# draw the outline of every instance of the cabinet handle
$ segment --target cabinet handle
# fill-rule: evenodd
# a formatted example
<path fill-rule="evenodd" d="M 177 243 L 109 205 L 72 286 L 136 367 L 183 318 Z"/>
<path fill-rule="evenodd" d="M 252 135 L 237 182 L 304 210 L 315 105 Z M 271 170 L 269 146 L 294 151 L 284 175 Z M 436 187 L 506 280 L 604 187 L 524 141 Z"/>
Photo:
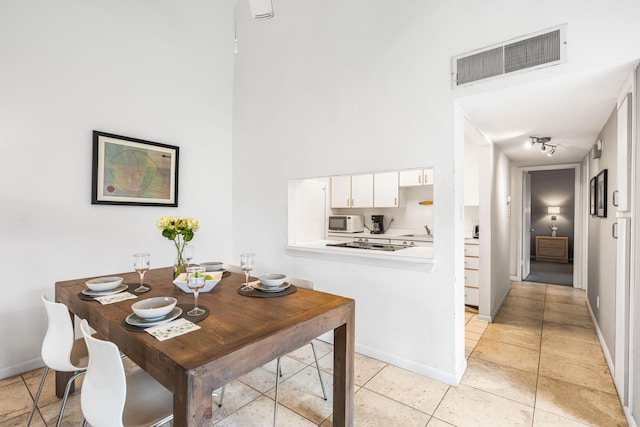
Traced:
<path fill-rule="evenodd" d="M 617 194 L 618 196 L 618 190 L 614 190 L 613 193 L 612 202 L 613 206 L 618 206 L 618 199 Z"/>
<path fill-rule="evenodd" d="M 612 236 L 615 240 L 616 239 L 618 238 L 617 233 L 617 222 L 616 222 L 612 224 Z"/>
<path fill-rule="evenodd" d="M 398 202 L 397 204 L 397 197 L 395 197 L 394 200 L 394 206 L 397 206 Z"/>

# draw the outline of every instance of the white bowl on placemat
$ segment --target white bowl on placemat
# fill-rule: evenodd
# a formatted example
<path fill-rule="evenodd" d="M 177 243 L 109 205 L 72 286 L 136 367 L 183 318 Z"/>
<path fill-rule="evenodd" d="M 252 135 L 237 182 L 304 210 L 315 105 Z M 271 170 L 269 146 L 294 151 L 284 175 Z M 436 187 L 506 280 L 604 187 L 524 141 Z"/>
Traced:
<path fill-rule="evenodd" d="M 88 280 L 85 283 L 91 291 L 103 292 L 112 290 L 118 287 L 122 283 L 123 279 L 122 277 L 111 276 L 113 277 L 101 277 Z"/>
<path fill-rule="evenodd" d="M 275 287 L 283 285 L 286 279 L 286 275 L 277 273 L 272 273 L 259 276 L 260 284 L 266 287 Z"/>
<path fill-rule="evenodd" d="M 152 297 L 134 303 L 131 307 L 134 313 L 139 317 L 145 319 L 150 319 L 162 317 L 171 312 L 176 305 L 178 299 L 171 297 Z"/>
<path fill-rule="evenodd" d="M 219 270 L 220 271 L 209 271 L 205 272 L 205 286 L 200 289 L 200 293 L 205 293 L 211 291 L 220 281 L 222 279 L 223 271 Z M 182 273 L 172 282 L 183 291 L 187 293 L 194 293 L 187 285 L 187 273 Z"/>
<path fill-rule="evenodd" d="M 207 272 L 212 271 L 219 271 L 223 269 L 223 263 L 221 262 L 204 262 L 199 264 L 201 265 L 199 266 L 205 267 Z"/>

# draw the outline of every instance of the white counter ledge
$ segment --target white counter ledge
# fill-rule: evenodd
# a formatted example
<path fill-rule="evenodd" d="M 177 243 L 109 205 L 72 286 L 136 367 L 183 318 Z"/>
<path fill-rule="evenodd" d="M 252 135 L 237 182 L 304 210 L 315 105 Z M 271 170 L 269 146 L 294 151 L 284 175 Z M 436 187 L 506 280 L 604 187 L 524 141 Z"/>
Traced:
<path fill-rule="evenodd" d="M 429 272 L 433 270 L 435 264 L 435 260 L 432 247 L 409 247 L 395 251 L 378 251 L 374 250 L 328 246 L 327 243 L 340 243 L 333 240 L 318 240 L 301 242 L 291 245 L 285 247 L 287 254 L 294 256 L 299 256 L 344 262 L 390 267 L 402 269 Z"/>

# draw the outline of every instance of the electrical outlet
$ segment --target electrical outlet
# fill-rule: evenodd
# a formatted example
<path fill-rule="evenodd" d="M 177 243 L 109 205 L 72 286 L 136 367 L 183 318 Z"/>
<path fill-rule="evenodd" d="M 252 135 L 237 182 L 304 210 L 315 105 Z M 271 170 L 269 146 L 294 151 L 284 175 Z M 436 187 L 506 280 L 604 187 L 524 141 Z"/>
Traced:
<path fill-rule="evenodd" d="M 596 299 L 596 306 L 598 310 L 599 308 L 599 296 L 597 296 Z"/>

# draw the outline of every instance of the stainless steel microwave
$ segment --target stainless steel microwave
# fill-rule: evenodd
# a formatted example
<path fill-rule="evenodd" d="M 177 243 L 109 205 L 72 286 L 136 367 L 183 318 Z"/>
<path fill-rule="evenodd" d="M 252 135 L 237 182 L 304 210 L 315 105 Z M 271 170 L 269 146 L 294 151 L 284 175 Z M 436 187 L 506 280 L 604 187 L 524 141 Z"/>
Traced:
<path fill-rule="evenodd" d="M 328 232 L 353 233 L 358 233 L 364 231 L 364 220 L 362 215 L 330 215 L 328 221 Z"/>

